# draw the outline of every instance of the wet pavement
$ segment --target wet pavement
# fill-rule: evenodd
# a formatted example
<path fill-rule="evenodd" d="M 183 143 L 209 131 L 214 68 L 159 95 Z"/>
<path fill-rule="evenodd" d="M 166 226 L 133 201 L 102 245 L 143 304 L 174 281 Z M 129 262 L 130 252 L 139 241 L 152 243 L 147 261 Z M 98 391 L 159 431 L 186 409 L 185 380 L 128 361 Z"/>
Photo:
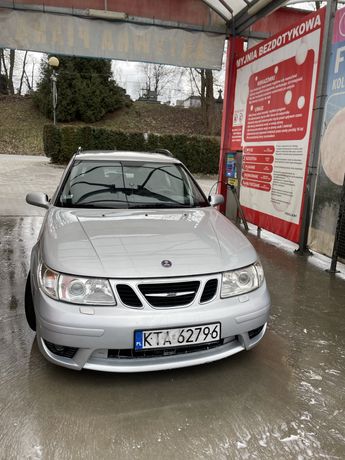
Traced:
<path fill-rule="evenodd" d="M 345 458 L 345 275 L 330 276 L 323 271 L 328 262 L 316 256 L 308 259 L 294 255 L 290 246 L 264 234 L 260 240 L 252 232 L 249 236 L 261 257 L 272 296 L 272 314 L 267 334 L 260 344 L 250 352 L 244 352 L 219 362 L 187 369 L 135 375 L 109 374 L 87 371 L 77 372 L 57 367 L 47 362 L 39 353 L 34 335 L 26 325 L 23 306 L 24 287 L 31 248 L 35 242 L 42 222 L 42 216 L 28 215 L 21 217 L 1 215 L 0 223 L 0 459 L 199 459 L 286 459 Z"/>
<path fill-rule="evenodd" d="M 44 216 L 45 211 L 43 209 L 26 204 L 25 199 L 26 194 L 33 191 L 42 191 L 51 196 L 55 190 L 64 169 L 62 166 L 50 164 L 48 158 L 41 156 L 17 155 L 0 155 L 0 216 Z"/>

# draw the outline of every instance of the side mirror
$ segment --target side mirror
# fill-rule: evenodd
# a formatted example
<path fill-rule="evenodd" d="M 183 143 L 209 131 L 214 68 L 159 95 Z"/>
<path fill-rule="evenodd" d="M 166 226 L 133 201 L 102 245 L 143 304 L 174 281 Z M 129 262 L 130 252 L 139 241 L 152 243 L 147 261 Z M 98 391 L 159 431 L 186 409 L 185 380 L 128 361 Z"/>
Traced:
<path fill-rule="evenodd" d="M 208 197 L 208 202 L 209 200 L 210 205 L 214 207 L 220 205 L 224 203 L 224 199 L 223 195 L 219 194 L 215 194 Z"/>
<path fill-rule="evenodd" d="M 26 195 L 26 202 L 29 204 L 47 209 L 49 208 L 49 204 L 48 197 L 45 193 L 41 192 L 31 192 Z"/>

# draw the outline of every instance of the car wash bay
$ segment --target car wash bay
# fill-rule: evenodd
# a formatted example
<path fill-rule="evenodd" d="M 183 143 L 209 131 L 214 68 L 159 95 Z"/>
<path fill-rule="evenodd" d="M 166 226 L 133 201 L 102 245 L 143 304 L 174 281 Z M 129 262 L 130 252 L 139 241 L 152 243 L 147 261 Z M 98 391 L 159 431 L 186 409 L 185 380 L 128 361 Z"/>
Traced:
<path fill-rule="evenodd" d="M 89 371 L 75 372 L 49 364 L 39 353 L 34 335 L 26 324 L 23 304 L 24 288 L 31 248 L 36 240 L 43 218 L 38 208 L 28 207 L 24 202 L 25 193 L 36 188 L 52 193 L 62 171 L 41 157 L 13 157 L 1 155 L 0 238 L 0 459 L 27 458 L 105 458 L 134 459 L 159 458 L 177 459 L 232 458 L 284 459 L 295 458 L 345 458 L 345 337 L 344 314 L 345 302 L 344 275 L 331 277 L 323 271 L 327 264 L 315 256 L 311 259 L 297 256 L 278 239 L 270 239 L 265 232 L 260 240 L 253 233 L 248 236 L 261 256 L 272 297 L 272 312 L 267 334 L 257 348 L 209 365 L 165 372 L 137 374 L 105 374 Z"/>

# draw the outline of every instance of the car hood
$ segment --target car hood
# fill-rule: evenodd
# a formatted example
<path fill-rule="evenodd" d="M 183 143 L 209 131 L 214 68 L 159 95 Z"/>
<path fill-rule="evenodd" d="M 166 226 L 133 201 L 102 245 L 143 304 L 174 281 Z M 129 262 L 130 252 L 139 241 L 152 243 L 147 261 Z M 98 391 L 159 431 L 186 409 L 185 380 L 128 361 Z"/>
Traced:
<path fill-rule="evenodd" d="M 214 208 L 163 210 L 96 210 L 88 209 L 78 210 L 64 209 L 52 207 L 47 214 L 40 238 L 41 257 L 49 267 L 60 272 L 86 276 L 116 278 L 140 278 L 186 276 L 219 272 L 239 268 L 253 263 L 256 259 L 255 251 L 249 242 L 235 226 Z M 163 260 L 171 260 L 171 267 L 166 268 L 161 265 Z"/>

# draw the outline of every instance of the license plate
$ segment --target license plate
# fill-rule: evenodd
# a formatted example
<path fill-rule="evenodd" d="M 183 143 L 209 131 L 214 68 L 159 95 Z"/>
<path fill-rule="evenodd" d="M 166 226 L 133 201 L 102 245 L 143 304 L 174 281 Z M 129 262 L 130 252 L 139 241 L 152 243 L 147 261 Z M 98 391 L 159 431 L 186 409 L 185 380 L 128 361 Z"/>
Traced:
<path fill-rule="evenodd" d="M 186 346 L 190 345 L 214 342 L 220 340 L 221 336 L 221 327 L 220 323 L 212 323 L 210 324 L 180 328 L 164 329 L 151 330 L 135 331 L 135 350 L 151 349 L 156 348 L 164 348 Z"/>

